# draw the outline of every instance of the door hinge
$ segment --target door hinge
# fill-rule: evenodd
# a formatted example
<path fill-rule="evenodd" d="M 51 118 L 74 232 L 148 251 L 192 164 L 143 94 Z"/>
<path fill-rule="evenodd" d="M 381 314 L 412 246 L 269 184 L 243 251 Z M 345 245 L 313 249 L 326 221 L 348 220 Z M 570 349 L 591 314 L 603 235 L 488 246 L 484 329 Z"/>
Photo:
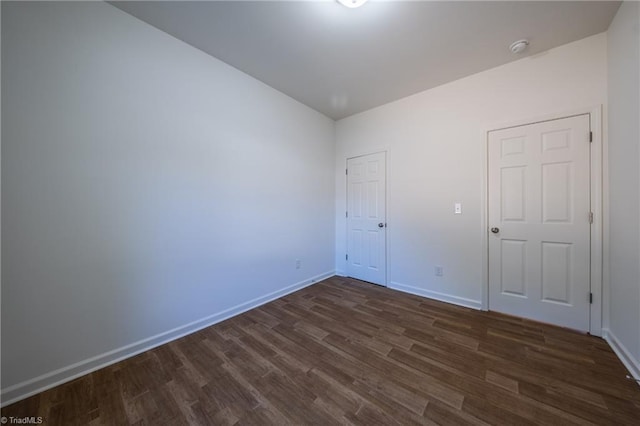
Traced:
<path fill-rule="evenodd" d="M 589 303 L 592 304 L 593 304 L 593 293 L 589 293 Z"/>
<path fill-rule="evenodd" d="M 589 223 L 592 224 L 593 224 L 594 218 L 593 212 L 589 212 Z"/>
<path fill-rule="evenodd" d="M 348 218 L 348 211 L 345 212 L 345 217 Z"/>
<path fill-rule="evenodd" d="M 348 175 L 348 169 L 345 169 L 345 174 Z"/>
<path fill-rule="evenodd" d="M 593 142 L 593 133 L 591 130 L 589 133 L 589 142 Z"/>
<path fill-rule="evenodd" d="M 345 260 L 348 260 L 348 254 L 345 255 Z"/>

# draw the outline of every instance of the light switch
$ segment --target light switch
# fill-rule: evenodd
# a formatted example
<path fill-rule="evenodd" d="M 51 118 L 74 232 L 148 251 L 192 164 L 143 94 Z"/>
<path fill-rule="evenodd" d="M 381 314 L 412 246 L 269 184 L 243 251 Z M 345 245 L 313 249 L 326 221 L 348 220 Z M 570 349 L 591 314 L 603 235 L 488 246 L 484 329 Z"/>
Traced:
<path fill-rule="evenodd" d="M 461 214 L 462 212 L 462 207 L 461 203 L 455 203 L 454 208 L 454 214 Z"/>

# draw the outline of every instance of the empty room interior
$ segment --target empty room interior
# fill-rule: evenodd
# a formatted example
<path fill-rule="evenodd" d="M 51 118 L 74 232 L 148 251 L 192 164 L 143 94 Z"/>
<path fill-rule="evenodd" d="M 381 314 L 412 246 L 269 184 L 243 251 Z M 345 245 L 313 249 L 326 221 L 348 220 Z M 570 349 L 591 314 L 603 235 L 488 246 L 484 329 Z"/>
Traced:
<path fill-rule="evenodd" d="M 1 410 L 3 424 L 88 425 L 259 425 L 309 424 L 640 425 L 640 3 L 636 1 L 486 1 L 303 0 L 299 1 L 1 1 Z"/>

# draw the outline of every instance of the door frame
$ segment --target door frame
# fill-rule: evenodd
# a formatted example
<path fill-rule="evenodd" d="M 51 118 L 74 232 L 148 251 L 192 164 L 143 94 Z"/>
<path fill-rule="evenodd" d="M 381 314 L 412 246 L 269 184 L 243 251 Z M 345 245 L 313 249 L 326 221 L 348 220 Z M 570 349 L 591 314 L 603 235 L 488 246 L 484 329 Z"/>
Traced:
<path fill-rule="evenodd" d="M 607 291 L 603 277 L 608 264 L 603 254 L 608 235 L 606 231 L 605 204 L 605 186 L 606 180 L 604 172 L 605 147 L 602 120 L 602 105 L 592 106 L 509 122 L 485 126 L 482 137 L 484 141 L 482 164 L 482 193 L 481 230 L 483 278 L 482 293 L 482 310 L 488 311 L 489 307 L 489 243 L 488 234 L 489 230 L 488 215 L 488 162 L 489 132 L 580 115 L 588 114 L 593 138 L 590 148 L 590 208 L 594 215 L 591 231 L 590 246 L 590 286 L 593 297 L 593 302 L 590 306 L 589 334 L 602 336 L 603 322 L 603 309 Z"/>
<path fill-rule="evenodd" d="M 389 197 L 390 156 L 388 147 L 384 148 L 358 153 L 348 153 L 344 159 L 344 166 L 345 172 L 348 168 L 348 161 L 355 158 L 362 157 L 374 154 L 385 153 L 385 223 L 389 224 L 390 210 Z M 390 230 L 387 225 L 385 228 L 385 245 L 384 249 L 385 255 L 385 268 L 384 281 L 382 286 L 389 287 L 389 250 Z M 348 253 L 349 247 L 349 220 L 345 217 L 344 235 L 345 237 L 345 248 Z M 349 194 L 348 189 L 348 177 L 346 172 L 344 176 L 345 200 L 345 209 L 348 209 L 348 198 Z M 348 264 L 345 262 L 345 276 L 348 276 Z"/>

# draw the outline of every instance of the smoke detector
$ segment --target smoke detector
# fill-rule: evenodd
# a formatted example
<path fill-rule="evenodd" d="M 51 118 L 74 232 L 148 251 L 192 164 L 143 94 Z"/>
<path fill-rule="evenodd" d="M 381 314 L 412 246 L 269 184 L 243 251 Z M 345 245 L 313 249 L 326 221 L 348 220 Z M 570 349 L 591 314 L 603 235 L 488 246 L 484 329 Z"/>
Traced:
<path fill-rule="evenodd" d="M 349 8 L 357 8 L 363 5 L 367 0 L 336 0 L 340 3 L 345 6 Z"/>
<path fill-rule="evenodd" d="M 509 47 L 510 51 L 515 54 L 518 54 L 522 52 L 528 47 L 529 43 L 529 41 L 525 39 L 524 39 L 513 42 Z"/>

